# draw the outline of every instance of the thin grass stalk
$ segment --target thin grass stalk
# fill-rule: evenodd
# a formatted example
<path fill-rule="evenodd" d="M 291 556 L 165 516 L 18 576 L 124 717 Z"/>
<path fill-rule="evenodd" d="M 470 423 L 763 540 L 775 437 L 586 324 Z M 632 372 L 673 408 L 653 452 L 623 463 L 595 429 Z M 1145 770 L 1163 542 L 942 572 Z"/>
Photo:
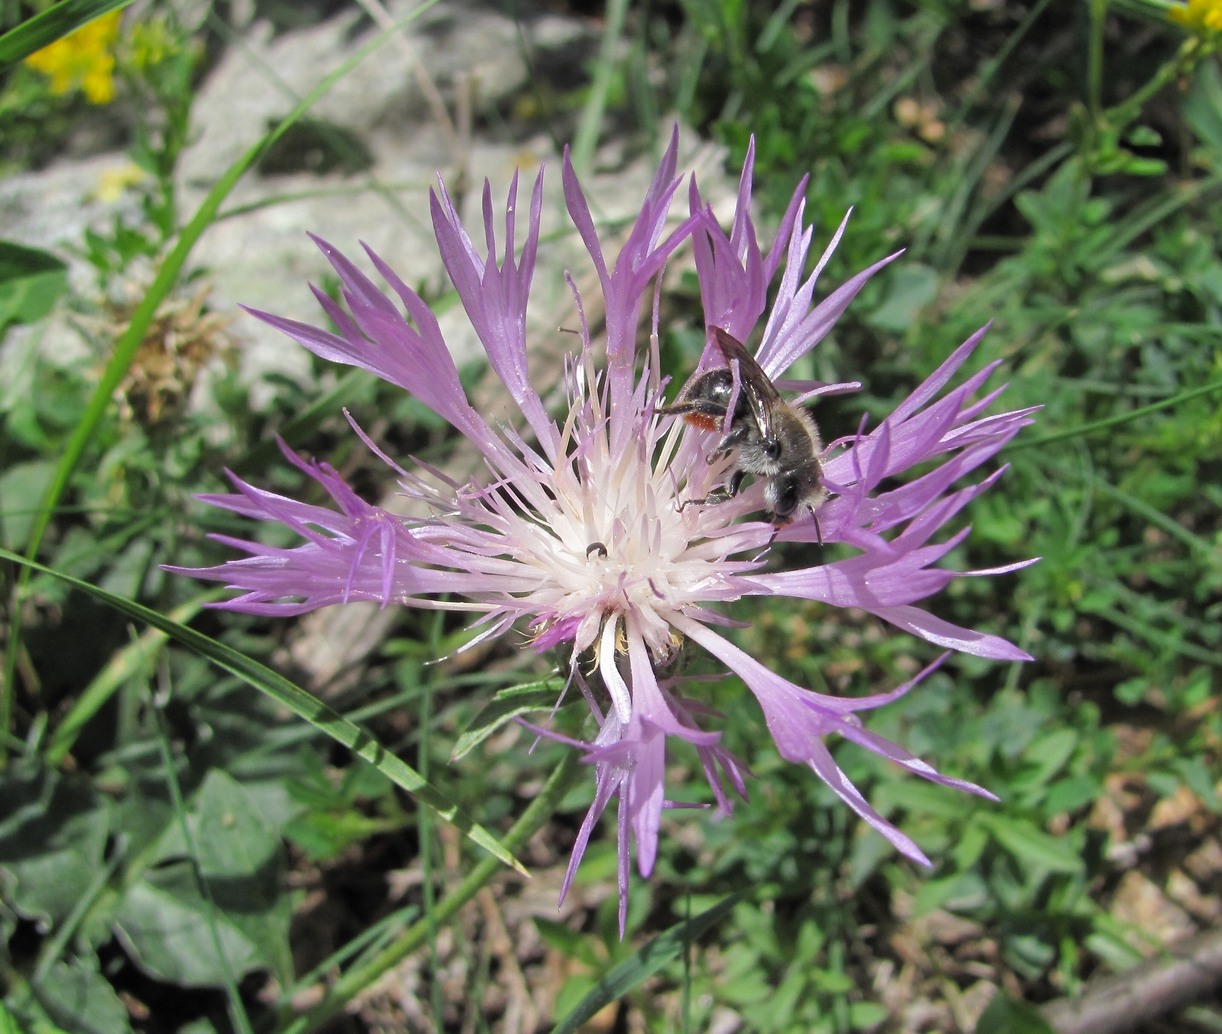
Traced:
<path fill-rule="evenodd" d="M 477 863 L 455 889 L 438 903 L 431 913 L 406 930 L 399 939 L 344 974 L 329 990 L 319 1004 L 295 1020 L 282 1026 L 281 1034 L 313 1034 L 338 1014 L 361 993 L 399 963 L 425 944 L 437 929 L 450 919 L 485 887 L 502 867 L 496 859 L 487 856 Z M 579 765 L 577 752 L 566 751 L 541 790 L 500 842 L 515 855 L 535 833 L 545 825 L 573 784 Z"/>

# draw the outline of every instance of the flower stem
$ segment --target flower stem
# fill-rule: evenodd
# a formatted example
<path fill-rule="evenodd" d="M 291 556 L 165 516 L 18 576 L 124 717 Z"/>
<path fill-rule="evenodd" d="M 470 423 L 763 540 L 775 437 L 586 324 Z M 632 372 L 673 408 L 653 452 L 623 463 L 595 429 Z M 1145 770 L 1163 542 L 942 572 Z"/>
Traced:
<path fill-rule="evenodd" d="M 1062 440 L 1083 437 L 1130 422 L 1163 409 L 1174 407 L 1203 395 L 1222 391 L 1222 381 L 1215 381 L 1179 393 L 1173 396 L 1145 406 L 1088 423 L 1067 428 L 1038 437 L 1030 438 L 1008 445 L 1010 451 L 1043 446 Z"/>

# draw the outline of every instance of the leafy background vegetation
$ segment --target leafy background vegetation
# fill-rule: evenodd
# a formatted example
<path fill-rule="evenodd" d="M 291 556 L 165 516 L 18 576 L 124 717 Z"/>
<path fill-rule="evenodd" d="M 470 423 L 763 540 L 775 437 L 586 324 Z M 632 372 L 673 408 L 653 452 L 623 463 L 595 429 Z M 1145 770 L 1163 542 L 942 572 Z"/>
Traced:
<path fill-rule="evenodd" d="M 444 662 L 464 636 L 451 622 L 404 613 L 360 670 L 310 695 L 289 682 L 294 627 L 202 612 L 198 586 L 162 574 L 157 565 L 218 562 L 202 531 L 232 530 L 191 502 L 227 466 L 279 490 L 299 487 L 266 441 L 277 432 L 381 492 L 381 469 L 346 443 L 338 406 L 384 414 L 411 454 L 444 455 L 444 435 L 413 404 L 355 374 L 316 394 L 279 380 L 267 406 L 225 369 L 226 322 L 195 289 L 189 248 L 217 214 L 228 190 L 312 106 L 312 96 L 237 163 L 193 214 L 176 201 L 174 171 L 188 132 L 192 93 L 219 43 L 222 11 L 190 36 L 167 8 L 131 9 L 113 40 L 116 124 L 139 170 L 139 214 L 79 240 L 97 283 L 69 290 L 60 259 L 7 241 L 0 256 L 0 321 L 13 375 L 0 388 L 0 485 L 5 649 L 0 834 L 3 1029 L 90 1031 L 510 1030 L 514 1029 L 839 1031 L 1050 1030 L 1057 1016 L 1046 1008 L 1220 920 L 1218 673 L 1222 662 L 1222 392 L 1222 81 L 1212 36 L 1169 19 L 1166 3 L 789 0 L 769 7 L 732 0 L 637 4 L 596 9 L 609 44 L 578 85 L 483 114 L 476 132 L 508 135 L 541 126 L 572 135 L 579 163 L 612 137 L 649 152 L 670 116 L 727 146 L 732 169 L 755 134 L 761 217 L 777 218 L 797 177 L 809 173 L 808 214 L 823 229 L 856 212 L 824 283 L 835 283 L 897 245 L 909 254 L 875 278 L 804 374 L 864 380 L 866 390 L 820 418 L 831 437 L 899 398 L 984 320 L 995 321 L 979 360 L 1006 359 L 1009 406 L 1044 405 L 1038 425 L 1005 454 L 1012 468 L 970 511 L 973 532 L 954 560 L 971 568 L 1042 557 L 1018 576 L 957 582 L 936 605 L 950 619 L 1010 636 L 1037 659 L 1011 669 L 960 658 L 870 723 L 947 771 L 996 790 L 1002 805 L 968 801 L 841 748 L 836 758 L 883 813 L 901 822 L 937 863 L 929 874 L 900 861 L 810 777 L 776 760 L 742 687 L 712 685 L 734 748 L 754 765 L 753 799 L 729 822 L 670 812 L 657 874 L 634 887 L 627 940 L 614 933 L 614 840 L 604 823 L 563 917 L 528 902 L 528 887 L 473 841 L 519 858 L 553 889 L 590 790 L 557 749 L 528 754 L 504 717 L 552 698 L 556 687 L 505 650 Z M 740 641 L 800 683 L 857 693 L 895 684 L 930 659 L 916 643 L 818 609 L 763 612 L 755 600 Z M 19 60 L 114 4 L 80 1 L 44 12 L 6 5 L 0 121 L 9 174 L 47 162 L 100 107 Z M 87 325 L 97 352 L 86 362 L 59 358 L 39 330 L 65 310 Z M 1146 1030 L 1219 1030 L 1217 997 L 1164 1017 Z M 114 287 L 138 264 L 159 271 L 139 298 L 122 298 Z M 221 361 L 205 411 L 186 403 L 196 376 Z M 691 361 L 691 336 L 677 328 L 665 343 L 678 370 Z M 352 70 L 326 68 L 319 93 Z"/>

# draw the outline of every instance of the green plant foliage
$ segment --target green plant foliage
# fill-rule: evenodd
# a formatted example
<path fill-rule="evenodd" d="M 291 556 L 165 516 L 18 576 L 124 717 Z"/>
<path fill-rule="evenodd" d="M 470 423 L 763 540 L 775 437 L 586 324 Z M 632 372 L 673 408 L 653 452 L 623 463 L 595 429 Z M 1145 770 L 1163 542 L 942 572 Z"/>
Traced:
<path fill-rule="evenodd" d="M 743 895 L 734 894 L 717 903 L 689 921 L 676 925 L 646 944 L 630 958 L 611 968 L 597 984 L 553 1029 L 554 1034 L 566 1034 L 578 1030 L 603 1007 L 623 996 L 677 956 L 688 945 L 722 920 L 734 907 Z"/>
<path fill-rule="evenodd" d="M 861 394 L 823 399 L 813 408 L 828 441 L 882 415 L 985 321 L 994 324 L 975 362 L 1003 361 L 1009 406 L 1040 406 L 1036 425 L 1005 450 L 1006 475 L 964 513 L 973 531 L 945 562 L 973 570 L 1038 555 L 1039 564 L 1002 578 L 959 579 L 938 601 L 945 618 L 1012 637 L 1037 659 L 1008 669 L 958 656 L 867 723 L 934 765 L 997 793 L 998 803 L 928 784 L 846 743 L 831 743 L 843 772 L 932 858 L 930 872 L 901 861 L 815 778 L 778 759 L 751 694 L 684 656 L 685 693 L 725 715 L 726 744 L 753 769 L 749 800 L 719 822 L 694 752 L 668 755 L 668 780 L 694 808 L 665 810 L 662 850 L 648 882 L 634 874 L 626 940 L 617 937 L 614 808 L 597 828 L 562 912 L 539 914 L 537 883 L 558 884 L 591 790 L 570 755 L 518 728 L 522 719 L 582 737 L 580 691 L 540 665 L 529 650 L 484 652 L 461 619 L 402 620 L 388 640 L 324 687 L 290 681 L 295 633 L 286 624 L 212 613 L 158 565 L 215 563 L 205 532 L 248 535 L 237 522 L 200 528 L 193 493 L 217 491 L 223 467 L 292 495 L 303 485 L 280 461 L 275 435 L 352 473 L 372 498 L 388 486 L 335 417 L 342 405 L 391 427 L 389 453 L 447 466 L 451 444 L 437 415 L 360 374 L 318 370 L 317 387 L 269 377 L 261 410 L 230 369 L 231 345 L 191 254 L 247 171 L 377 175 L 362 139 L 310 109 L 381 43 L 335 68 L 187 211 L 179 194 L 196 88 L 226 36 L 189 37 L 169 8 L 125 14 L 114 117 L 138 171 L 133 205 L 61 249 L 93 275 L 70 283 L 62 258 L 18 242 L 0 241 L 0 545 L 4 550 L 0 797 L 0 1032 L 319 1032 L 347 1010 L 354 1031 L 408 1024 L 380 988 L 413 986 L 427 1025 L 497 1031 L 516 980 L 546 1029 L 579 1030 L 596 1015 L 622 1029 L 706 1031 L 728 1022 L 769 1034 L 932 1029 L 1047 1033 L 1038 1005 L 1164 949 L 1168 935 L 1133 905 L 1156 900 L 1155 919 L 1199 924 L 1216 909 L 1219 872 L 1201 846 L 1218 837 L 1222 584 L 1222 80 L 1216 51 L 1166 20 L 1165 4 L 855 0 L 633 4 L 615 0 L 588 75 L 569 95 L 529 85 L 544 131 L 573 134 L 582 170 L 655 146 L 656 127 L 673 117 L 724 148 L 736 169 L 753 137 L 760 222 L 778 219 L 800 175 L 817 245 L 855 208 L 819 292 L 892 250 L 908 253 L 877 276 L 796 377 L 863 381 Z M 741 646 L 816 691 L 863 696 L 908 680 L 935 652 L 876 623 L 810 606 L 777 610 L 730 607 Z M 80 97 L 56 96 L 21 58 L 122 2 L 71 0 L 5 14 L 0 44 L 3 174 L 54 161 L 91 112 Z M 661 349 L 687 368 L 702 325 L 690 281 L 666 284 Z M 189 339 L 207 359 L 150 385 L 145 348 Z M 477 119 L 478 133 L 520 150 L 526 128 Z M 1190 1034 L 1219 1026 L 1214 1006 L 1166 1021 Z M 147 268 L 135 306 L 115 304 L 116 289 Z M 514 856 L 541 876 L 525 885 L 503 863 Z M 202 411 L 182 401 L 199 383 L 210 402 Z"/>
<path fill-rule="evenodd" d="M 25 765 L 12 765 L 0 786 L 0 805 L 5 816 L 0 829 L 0 863 L 6 875 L 6 894 L 10 906 L 21 918 L 58 924 L 74 913 L 82 890 L 102 867 L 107 839 L 111 832 L 111 819 L 105 799 L 101 799 L 89 782 Z"/>
<path fill-rule="evenodd" d="M 124 1034 L 132 1030 L 126 1007 L 99 969 L 73 961 L 54 963 L 45 975 L 30 984 L 28 1005 L 9 1016 L 13 1034 L 23 1029 L 40 1034 Z"/>
<path fill-rule="evenodd" d="M 287 784 L 289 795 L 303 809 L 284 826 L 284 835 L 310 859 L 323 860 L 335 858 L 350 846 L 376 834 L 403 828 L 409 822 L 390 791 L 390 786 L 373 766 L 360 765 L 345 769 L 336 775 L 327 771 L 315 752 L 307 750 L 300 753 L 302 774 Z M 366 813 L 372 801 L 374 814 Z"/>
<path fill-rule="evenodd" d="M 10 241 L 0 241 L 0 335 L 11 324 L 33 323 L 48 315 L 67 287 L 67 267 L 60 259 L 40 250 L 28 248 Z"/>
<path fill-rule="evenodd" d="M 545 680 L 499 690 L 471 725 L 459 738 L 452 753 L 452 760 L 460 760 L 496 732 L 519 718 L 542 711 L 550 711 L 554 708 L 562 687 L 556 680 Z"/>

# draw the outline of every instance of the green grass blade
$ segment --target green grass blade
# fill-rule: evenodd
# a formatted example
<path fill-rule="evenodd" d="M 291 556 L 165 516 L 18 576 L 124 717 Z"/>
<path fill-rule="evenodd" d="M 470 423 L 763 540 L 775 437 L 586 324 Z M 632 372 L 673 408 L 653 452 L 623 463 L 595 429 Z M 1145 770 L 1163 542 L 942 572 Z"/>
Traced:
<path fill-rule="evenodd" d="M 432 913 L 402 932 L 394 942 L 364 958 L 340 976 L 319 1002 L 306 1013 L 294 1019 L 286 1017 L 279 1034 L 318 1034 L 358 996 L 413 952 L 425 945 L 430 935 L 451 918 L 497 875 L 496 863 L 490 858 L 483 858 L 473 866 L 455 889 L 433 907 Z M 513 850 L 520 849 L 555 813 L 582 766 L 575 750 L 565 752 L 542 788 L 504 837 L 505 843 Z"/>
<path fill-rule="evenodd" d="M 1008 454 L 1022 449 L 1041 448 L 1055 442 L 1094 435 L 1099 432 L 1129 423 L 1160 410 L 1177 407 L 1190 400 L 1222 390 L 1222 381 L 1215 381 L 1207 384 L 1186 390 L 1154 403 L 1095 421 L 1067 428 L 1038 437 L 1029 438 L 1009 443 L 1006 448 Z"/>
<path fill-rule="evenodd" d="M 492 834 L 470 818 L 451 800 L 378 742 L 371 734 L 335 711 L 325 703 L 271 669 L 224 644 L 131 600 L 0 549 L 0 558 L 25 565 L 63 581 L 136 620 L 159 629 L 171 639 L 264 693 L 311 724 L 315 729 L 347 747 L 369 762 L 385 776 L 497 859 L 524 874 L 526 870 Z"/>
<path fill-rule="evenodd" d="M 0 36 L 0 69 L 4 69 L 76 30 L 85 24 L 113 10 L 127 6 L 133 0 L 65 0 L 25 21 Z"/>
<path fill-rule="evenodd" d="M 136 672 L 147 665 L 169 639 L 167 634 L 157 629 L 148 629 L 127 647 L 116 652 L 104 668 L 84 689 L 50 738 L 46 753 L 48 764 L 58 765 L 71 750 L 82 728 Z M 170 613 L 169 619 L 182 625 L 191 620 L 209 600 L 222 598 L 225 590 L 215 590 L 198 599 L 182 605 Z"/>
<path fill-rule="evenodd" d="M 230 1019 L 239 1034 L 254 1034 L 238 988 L 238 983 L 221 939 L 218 917 L 220 910 L 206 881 L 203 877 L 199 863 L 200 856 L 187 817 L 187 805 L 177 776 L 164 715 L 154 702 L 158 732 L 158 745 L 176 823 L 188 855 L 192 860 L 192 872 L 197 890 L 205 904 L 204 915 L 213 950 L 222 970 Z"/>
<path fill-rule="evenodd" d="M 614 967 L 578 1004 L 574 1009 L 553 1028 L 553 1034 L 574 1034 L 582 1029 L 582 1025 L 608 1005 L 621 998 L 680 955 L 687 947 L 723 918 L 739 903 L 746 898 L 749 892 L 745 890 L 735 892 L 694 918 L 676 925 L 645 945 L 628 959 Z"/>
<path fill-rule="evenodd" d="M 624 29 L 629 0 L 609 0 L 600 51 L 594 67 L 590 89 L 574 138 L 571 153 L 573 165 L 580 176 L 590 171 L 602 128 L 611 84 L 620 62 L 618 48 Z"/>

